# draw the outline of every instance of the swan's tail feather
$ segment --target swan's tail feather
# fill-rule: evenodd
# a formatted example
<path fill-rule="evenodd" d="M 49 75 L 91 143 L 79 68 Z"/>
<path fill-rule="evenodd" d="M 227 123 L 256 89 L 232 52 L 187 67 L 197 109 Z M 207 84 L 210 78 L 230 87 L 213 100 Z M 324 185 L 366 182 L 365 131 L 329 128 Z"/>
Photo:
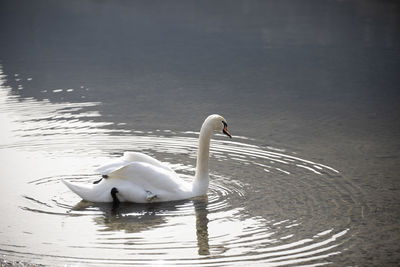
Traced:
<path fill-rule="evenodd" d="M 73 192 L 83 199 L 83 200 L 92 201 L 90 196 L 92 195 L 91 190 L 92 192 L 92 187 L 87 185 L 83 185 L 72 183 L 66 180 L 62 179 L 62 182 Z"/>

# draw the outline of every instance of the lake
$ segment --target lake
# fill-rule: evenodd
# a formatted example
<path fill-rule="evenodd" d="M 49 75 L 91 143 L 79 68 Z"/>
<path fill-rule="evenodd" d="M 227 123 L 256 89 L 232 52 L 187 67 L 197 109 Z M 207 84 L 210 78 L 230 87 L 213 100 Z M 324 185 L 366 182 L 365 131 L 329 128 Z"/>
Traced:
<path fill-rule="evenodd" d="M 396 1 L 330 1 L 326 0 L 242 1 L 46 1 L 3 0 L 0 4 L 0 175 L 0 266 L 55 266 L 195 266 L 317 266 L 330 264 L 336 266 L 397 266 L 399 261 L 400 173 L 400 4 Z M 143 204 L 123 203 L 115 209 L 112 204 L 84 202 L 61 183 L 62 179 L 79 183 L 91 183 L 101 177 L 93 169 L 129 151 L 143 152 L 164 162 L 187 181 L 191 181 L 195 170 L 198 134 L 203 120 L 214 112 L 223 115 L 227 120 L 233 140 L 217 133 L 211 142 L 209 191 L 206 196 L 176 202 Z"/>

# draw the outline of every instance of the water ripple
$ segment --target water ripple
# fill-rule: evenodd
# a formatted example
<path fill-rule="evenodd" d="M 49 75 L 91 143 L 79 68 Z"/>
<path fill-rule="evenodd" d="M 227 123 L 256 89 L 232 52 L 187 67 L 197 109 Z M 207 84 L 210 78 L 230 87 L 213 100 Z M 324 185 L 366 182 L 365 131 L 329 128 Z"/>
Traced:
<path fill-rule="evenodd" d="M 109 265 L 141 265 L 148 261 L 155 264 L 192 266 L 197 264 L 210 266 L 233 265 L 241 265 L 247 262 L 265 264 L 273 266 L 328 263 L 330 257 L 343 253 L 350 230 L 348 225 L 330 224 L 326 217 L 325 209 L 338 209 L 337 213 L 346 216 L 347 202 L 352 200 L 346 197 L 346 187 L 341 187 L 334 179 L 340 179 L 340 173 L 331 167 L 248 143 L 219 140 L 214 140 L 211 154 L 213 165 L 211 175 L 210 187 L 207 196 L 188 200 L 169 203 L 145 204 L 123 204 L 115 211 L 110 204 L 97 204 L 81 201 L 60 183 L 61 179 L 78 182 L 89 183 L 99 179 L 97 174 L 84 174 L 52 176 L 31 180 L 28 185 L 35 189 L 28 190 L 32 194 L 24 196 L 25 202 L 21 209 L 31 212 L 66 217 L 86 217 L 86 223 L 97 225 L 97 230 L 90 241 L 82 242 L 78 245 L 65 245 L 69 252 L 84 248 L 87 256 L 80 258 L 61 254 L 57 256 L 68 262 L 82 262 Z M 191 181 L 195 168 L 186 162 L 195 157 L 197 140 L 196 134 L 181 133 L 176 136 L 154 136 L 138 135 L 124 136 L 123 141 L 109 142 L 100 148 L 115 156 L 115 149 L 129 144 L 140 151 L 145 151 L 165 161 L 187 181 Z M 338 190 L 328 192 L 322 191 L 309 195 L 310 190 L 333 186 Z M 106 258 L 96 257 L 99 251 L 110 256 Z M 326 218 L 319 224 L 315 222 L 315 218 Z M 269 183 L 270 191 L 262 192 Z M 121 250 L 126 256 L 120 258 Z M 266 206 L 261 209 L 253 206 Z M 291 194 L 282 194 L 287 190 Z M 49 255 L 40 255 L 45 258 Z"/>

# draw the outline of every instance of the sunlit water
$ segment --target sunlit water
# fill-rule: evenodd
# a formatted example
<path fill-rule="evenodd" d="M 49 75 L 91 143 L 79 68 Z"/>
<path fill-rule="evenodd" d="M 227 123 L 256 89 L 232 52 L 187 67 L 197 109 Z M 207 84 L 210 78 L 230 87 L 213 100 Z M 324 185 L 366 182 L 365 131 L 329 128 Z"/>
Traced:
<path fill-rule="evenodd" d="M 357 233 L 351 222 L 363 216 L 365 206 L 353 197 L 360 193 L 334 167 L 309 160 L 283 148 L 264 146 L 257 140 L 237 136 L 230 140 L 217 134 L 211 145 L 211 181 L 207 196 L 171 203 L 141 205 L 125 203 L 114 209 L 111 204 L 95 204 L 82 201 L 61 183 L 61 179 L 90 184 L 100 177 L 92 170 L 106 161 L 119 156 L 126 150 L 144 152 L 168 164 L 186 180 L 190 181 L 194 173 L 198 132 L 176 132 L 172 129 L 159 129 L 149 132 L 138 130 L 122 129 L 107 121 L 101 122 L 101 115 L 95 108 L 102 104 L 96 102 L 66 103 L 52 103 L 47 100 L 38 101 L 32 98 L 22 98 L 15 94 L 4 84 L 7 77 L 2 74 L 0 90 L 0 122 L 2 126 L 0 145 L 1 170 L 0 191 L 3 201 L 0 207 L 0 254 L 8 260 L 19 260 L 47 265 L 64 264 L 127 266 L 141 265 L 165 266 L 177 264 L 181 266 L 242 266 L 247 263 L 263 266 L 298 265 L 317 265 L 330 263 L 334 257 L 346 252 Z"/>

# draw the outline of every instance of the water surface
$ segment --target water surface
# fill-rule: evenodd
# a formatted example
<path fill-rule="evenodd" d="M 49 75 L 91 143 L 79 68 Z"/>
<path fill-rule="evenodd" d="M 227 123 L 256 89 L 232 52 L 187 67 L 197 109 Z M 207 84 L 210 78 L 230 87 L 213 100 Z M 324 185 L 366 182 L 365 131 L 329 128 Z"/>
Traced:
<path fill-rule="evenodd" d="M 10 167 L 4 169 L 4 176 L 15 181 L 2 181 L 7 189 L 3 194 L 10 204 L 2 206 L 2 214 L 14 214 L 2 220 L 3 226 L 8 228 L 6 232 L 2 232 L 2 251 L 8 256 L 46 264 L 73 263 L 123 265 L 141 265 L 145 262 L 158 265 L 185 264 L 229 265 L 250 262 L 269 263 L 273 265 L 285 265 L 292 263 L 329 262 L 329 256 L 340 254 L 348 245 L 347 241 L 351 236 L 351 225 L 342 217 L 361 216 L 362 206 L 351 199 L 352 192 L 337 170 L 325 165 L 300 158 L 294 153 L 271 147 L 259 146 L 255 140 L 238 136 L 236 141 L 224 140 L 220 135 L 212 144 L 212 177 L 209 193 L 205 197 L 171 203 L 142 205 L 124 204 L 115 209 L 109 204 L 96 204 L 81 201 L 61 183 L 61 179 L 90 183 L 99 178 L 92 170 L 101 163 L 121 154 L 122 149 L 146 152 L 166 162 L 188 181 L 192 179 L 196 154 L 198 132 L 177 132 L 157 129 L 153 132 L 127 131 L 106 129 L 107 123 L 94 122 L 89 118 L 99 116 L 97 112 L 85 110 L 94 108 L 98 103 L 79 103 L 53 104 L 47 101 L 27 100 L 20 102 L 3 85 L 2 98 L 3 125 L 8 125 L 4 132 L 12 139 L 2 143 L 3 164 Z M 336 187 L 327 192 L 323 188 Z"/>

